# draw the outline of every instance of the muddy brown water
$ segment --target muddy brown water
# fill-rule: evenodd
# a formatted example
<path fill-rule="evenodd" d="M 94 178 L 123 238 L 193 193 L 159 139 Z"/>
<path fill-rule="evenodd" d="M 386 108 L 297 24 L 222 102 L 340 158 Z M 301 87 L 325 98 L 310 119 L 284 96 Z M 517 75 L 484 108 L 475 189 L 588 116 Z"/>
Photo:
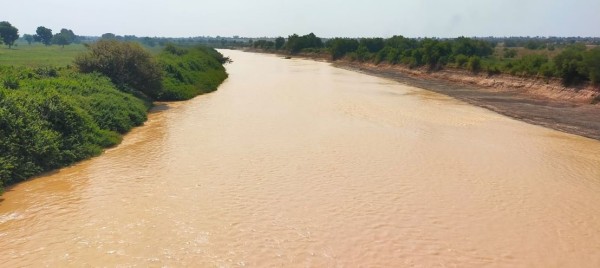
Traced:
<path fill-rule="evenodd" d="M 147 124 L 132 131 L 119 146 L 108 150 L 101 156 L 15 186 L 3 195 L 0 205 L 0 267 L 39 266 L 66 267 L 104 266 L 281 267 L 375 267 L 440 266 L 479 267 L 483 266 L 600 267 L 600 142 L 523 123 L 442 95 L 379 78 L 332 67 L 325 63 L 232 51 L 222 51 L 235 62 L 227 66 L 230 78 L 214 93 L 185 102 L 170 104 L 151 115 Z"/>

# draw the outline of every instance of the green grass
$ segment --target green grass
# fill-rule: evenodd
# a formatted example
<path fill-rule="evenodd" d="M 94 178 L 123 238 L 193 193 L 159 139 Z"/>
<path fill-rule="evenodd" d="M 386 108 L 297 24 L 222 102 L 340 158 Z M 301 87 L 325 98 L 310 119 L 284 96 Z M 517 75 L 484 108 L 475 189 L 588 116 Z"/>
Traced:
<path fill-rule="evenodd" d="M 73 44 L 63 47 L 55 45 L 50 46 L 46 46 L 37 43 L 30 45 L 21 43 L 10 49 L 5 46 L 0 46 L 0 65 L 9 66 L 24 66 L 28 67 L 51 66 L 61 67 L 74 64 L 73 63 L 75 56 L 87 50 L 83 44 Z"/>

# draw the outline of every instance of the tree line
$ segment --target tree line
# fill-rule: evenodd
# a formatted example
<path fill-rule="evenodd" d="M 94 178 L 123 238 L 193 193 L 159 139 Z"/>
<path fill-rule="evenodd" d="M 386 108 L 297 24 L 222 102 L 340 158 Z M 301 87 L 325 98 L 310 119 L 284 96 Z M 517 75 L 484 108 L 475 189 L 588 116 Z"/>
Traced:
<path fill-rule="evenodd" d="M 23 34 L 23 39 L 29 44 L 34 42 L 38 42 L 48 46 L 53 44 L 58 45 L 64 46 L 73 43 L 77 43 L 80 41 L 78 36 L 71 30 L 63 28 L 57 33 L 53 35 L 52 30 L 43 26 L 39 26 L 36 30 L 36 34 L 32 35 L 28 34 Z M 10 49 L 19 38 L 19 30 L 7 21 L 2 21 L 0 24 L 0 44 L 5 43 Z"/>
<path fill-rule="evenodd" d="M 301 36 L 294 34 L 286 38 L 278 37 L 274 41 L 263 39 L 252 42 L 251 46 L 259 49 L 284 51 L 291 54 L 302 53 L 318 53 L 329 56 L 333 60 L 345 59 L 350 61 L 367 62 L 378 64 L 384 63 L 393 65 L 400 64 L 413 68 L 424 67 L 431 71 L 436 71 L 449 67 L 469 70 L 475 73 L 485 72 L 489 75 L 504 73 L 513 75 L 533 77 L 558 78 L 566 85 L 588 82 L 600 86 L 600 40 L 593 38 L 475 38 L 460 37 L 451 39 L 425 38 L 408 38 L 401 36 L 394 36 L 390 38 L 332 38 L 325 41 L 311 33 Z M 526 55 L 518 56 L 517 45 L 529 51 Z M 495 53 L 496 49 L 501 43 L 503 47 L 502 54 Z M 540 51 L 555 51 L 554 55 L 550 56 Z"/>

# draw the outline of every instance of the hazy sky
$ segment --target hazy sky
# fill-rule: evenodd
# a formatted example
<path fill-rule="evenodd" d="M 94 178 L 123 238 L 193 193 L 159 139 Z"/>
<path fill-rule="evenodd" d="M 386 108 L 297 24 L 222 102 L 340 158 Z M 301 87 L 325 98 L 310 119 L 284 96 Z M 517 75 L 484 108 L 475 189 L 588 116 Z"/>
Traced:
<path fill-rule="evenodd" d="M 99 0 L 7 0 L 0 10 L 0 20 L 7 20 L 20 29 L 20 34 L 34 33 L 37 26 L 43 25 L 56 32 L 63 28 L 72 29 L 77 35 L 100 35 L 107 32 L 123 35 L 179 37 L 200 36 L 231 36 L 235 35 L 251 37 L 272 36 L 286 36 L 293 33 L 304 34 L 312 32 L 321 37 L 357 37 L 402 35 L 412 37 L 509 36 L 600 36 L 600 0 L 393 0 L 299 0 L 295 1 L 277 0 Z"/>

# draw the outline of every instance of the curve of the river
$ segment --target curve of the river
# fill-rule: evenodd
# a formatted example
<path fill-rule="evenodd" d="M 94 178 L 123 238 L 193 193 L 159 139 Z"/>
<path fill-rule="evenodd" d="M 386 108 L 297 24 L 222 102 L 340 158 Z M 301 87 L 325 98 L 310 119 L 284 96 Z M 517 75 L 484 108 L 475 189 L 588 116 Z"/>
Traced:
<path fill-rule="evenodd" d="M 477 267 L 483 266 L 600 267 L 600 142 L 519 122 L 438 94 L 334 67 L 326 63 L 233 51 L 221 51 L 235 61 L 227 67 L 230 77 L 217 92 L 172 105 L 151 114 L 149 121 L 126 136 L 122 144 L 93 159 L 13 187 L 3 195 L 0 205 L 0 262 L 3 267 L 36 266 L 165 266 L 224 267 L 367 266 L 371 267 L 442 266 Z"/>

